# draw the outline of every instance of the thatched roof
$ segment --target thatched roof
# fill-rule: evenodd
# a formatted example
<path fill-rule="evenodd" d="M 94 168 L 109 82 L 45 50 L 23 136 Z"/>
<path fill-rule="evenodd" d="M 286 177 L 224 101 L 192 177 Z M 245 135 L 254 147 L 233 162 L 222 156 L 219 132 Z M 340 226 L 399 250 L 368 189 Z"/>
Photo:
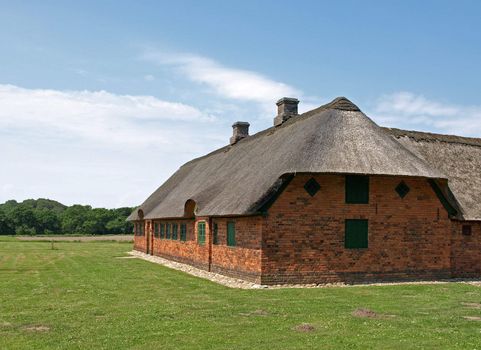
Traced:
<path fill-rule="evenodd" d="M 448 176 L 449 183 L 449 187 L 454 196 L 461 211 L 461 218 L 465 220 L 481 220 L 481 139 L 477 138 L 471 138 L 449 135 L 444 135 L 421 132 L 385 128 L 389 132 L 404 146 L 432 166 L 437 168 Z"/>
<path fill-rule="evenodd" d="M 182 217 L 184 213 L 184 206 L 187 200 L 194 200 L 197 205 L 196 214 L 200 216 L 233 215 L 244 215 L 255 214 L 281 184 L 286 174 L 301 173 L 341 173 L 412 176 L 437 179 L 448 177 L 431 164 L 416 155 L 415 150 L 411 150 L 401 144 L 391 133 L 377 125 L 348 100 L 344 98 L 339 98 L 328 104 L 290 119 L 278 126 L 270 128 L 241 140 L 233 145 L 228 145 L 205 156 L 193 160 L 185 164 L 140 206 L 145 218 L 161 218 Z M 129 220 L 139 219 L 137 210 L 130 215 Z"/>

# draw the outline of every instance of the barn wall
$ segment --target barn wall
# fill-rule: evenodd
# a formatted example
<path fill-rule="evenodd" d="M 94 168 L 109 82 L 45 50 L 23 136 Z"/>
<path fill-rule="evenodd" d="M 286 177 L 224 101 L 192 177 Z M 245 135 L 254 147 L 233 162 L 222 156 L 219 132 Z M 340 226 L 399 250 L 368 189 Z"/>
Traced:
<path fill-rule="evenodd" d="M 152 222 L 163 223 L 178 224 L 177 240 L 168 239 L 157 237 L 153 237 L 153 254 L 179 262 L 185 263 L 204 269 L 208 270 L 209 266 L 209 231 L 208 218 L 198 218 L 197 220 L 191 219 L 159 220 L 155 220 Z M 204 245 L 197 244 L 197 221 L 205 221 L 206 223 L 206 237 Z M 180 240 L 180 226 L 183 222 L 186 224 L 186 242 Z"/>
<path fill-rule="evenodd" d="M 426 179 L 377 176 L 370 176 L 370 193 L 369 204 L 345 204 L 344 176 L 336 175 L 296 175 L 269 210 L 265 228 L 263 234 L 264 246 L 262 260 L 262 282 L 267 284 L 278 283 L 308 283 L 346 281 L 350 282 L 376 280 L 420 279 L 445 278 L 450 277 L 451 220 Z M 348 249 L 344 248 L 345 219 L 369 219 L 369 245 L 367 249 Z M 302 187 L 312 176 L 322 187 L 312 198 Z M 410 187 L 410 191 L 402 200 L 394 189 L 403 180 Z"/>
<path fill-rule="evenodd" d="M 457 221 L 453 223 L 452 240 L 452 273 L 453 277 L 481 277 L 481 222 L 459 222 Z M 471 226 L 471 235 L 463 234 L 463 225 Z"/>
<path fill-rule="evenodd" d="M 262 230 L 264 219 L 256 215 L 255 217 L 223 218 L 216 218 L 212 219 L 212 228 L 215 223 L 218 225 L 218 244 L 212 244 L 212 271 L 255 282 L 260 283 L 261 262 Z M 230 221 L 235 222 L 236 234 L 236 245 L 233 247 L 227 245 L 227 223 Z"/>
<path fill-rule="evenodd" d="M 135 233 L 134 231 L 134 250 L 137 250 L 146 253 L 146 236 L 144 235 L 137 235 L 136 231 Z M 145 226 L 145 223 L 141 223 L 144 224 Z"/>
<path fill-rule="evenodd" d="M 261 233 L 263 220 L 259 217 L 219 218 L 199 217 L 195 219 L 152 220 L 146 222 L 145 236 L 134 236 L 134 249 L 175 261 L 188 264 L 199 268 L 254 282 L 260 282 L 261 262 Z M 176 240 L 161 238 L 153 235 L 154 223 L 163 223 L 178 224 L 178 236 Z M 236 232 L 236 245 L 232 247 L 227 246 L 227 224 L 231 221 L 235 222 Z M 197 230 L 199 221 L 206 221 L 206 236 L 204 245 L 198 244 L 198 234 Z M 213 236 L 211 231 L 215 222 L 218 227 L 218 244 L 211 244 Z M 180 226 L 182 222 L 186 224 L 187 233 L 185 242 L 180 240 Z M 147 241 L 150 235 L 153 249 L 147 252 Z"/>

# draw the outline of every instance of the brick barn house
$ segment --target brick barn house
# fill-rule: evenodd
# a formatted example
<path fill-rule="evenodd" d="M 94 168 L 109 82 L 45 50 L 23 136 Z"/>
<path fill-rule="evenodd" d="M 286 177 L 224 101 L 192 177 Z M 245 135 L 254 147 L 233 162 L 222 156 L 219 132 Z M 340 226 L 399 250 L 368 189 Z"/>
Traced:
<path fill-rule="evenodd" d="M 284 98 L 277 102 L 278 112 L 272 127 L 253 135 L 248 134 L 249 123 L 238 122 L 233 125 L 233 134 L 228 145 L 185 164 L 137 208 L 129 217 L 135 225 L 134 249 L 219 273 L 263 284 L 383 281 L 481 276 L 481 139 L 384 128 L 377 125 L 346 98 L 338 98 L 328 104 L 302 114 L 297 113 L 298 99 Z"/>

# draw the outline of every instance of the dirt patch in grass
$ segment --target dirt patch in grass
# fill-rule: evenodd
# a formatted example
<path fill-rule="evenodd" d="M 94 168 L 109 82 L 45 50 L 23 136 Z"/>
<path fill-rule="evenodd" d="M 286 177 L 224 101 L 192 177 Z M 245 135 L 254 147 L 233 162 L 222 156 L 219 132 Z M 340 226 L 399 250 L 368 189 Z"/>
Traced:
<path fill-rule="evenodd" d="M 297 331 L 298 332 L 306 333 L 313 332 L 315 329 L 316 328 L 312 325 L 307 323 L 303 323 L 301 324 L 294 327 L 293 326 L 293 330 Z"/>
<path fill-rule="evenodd" d="M 481 321 L 481 317 L 477 316 L 463 316 L 464 319 L 472 321 Z"/>
<path fill-rule="evenodd" d="M 352 312 L 352 316 L 362 318 L 372 318 L 381 319 L 397 317 L 395 315 L 383 314 L 376 313 L 375 311 L 365 308 L 358 308 Z"/>
<path fill-rule="evenodd" d="M 49 327 L 45 325 L 28 325 L 21 328 L 24 330 L 30 332 L 45 332 L 50 331 L 50 327 Z"/>
<path fill-rule="evenodd" d="M 461 304 L 466 307 L 474 309 L 481 309 L 481 304 L 479 303 L 472 303 L 462 302 Z"/>
<path fill-rule="evenodd" d="M 270 314 L 267 311 L 260 309 L 250 312 L 246 313 L 241 313 L 242 316 L 267 316 Z"/>
<path fill-rule="evenodd" d="M 378 316 L 379 315 L 375 312 L 369 309 L 363 308 L 358 308 L 352 312 L 352 315 L 356 317 L 367 318 L 377 318 Z"/>

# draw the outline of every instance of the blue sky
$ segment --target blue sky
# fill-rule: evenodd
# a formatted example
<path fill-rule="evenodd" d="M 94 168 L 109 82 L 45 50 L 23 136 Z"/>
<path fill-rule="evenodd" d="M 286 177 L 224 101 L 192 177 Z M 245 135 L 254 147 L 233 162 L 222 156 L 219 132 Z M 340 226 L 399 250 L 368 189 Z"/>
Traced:
<path fill-rule="evenodd" d="M 0 173 L 0 200 L 45 197 L 59 200 L 67 204 L 80 203 L 111 207 L 138 204 L 186 161 L 226 144 L 231 133 L 231 124 L 237 120 L 249 121 L 253 133 L 271 126 L 277 99 L 284 96 L 299 97 L 301 110 L 307 110 L 342 95 L 348 97 L 380 125 L 481 137 L 481 69 L 481 4 L 477 1 L 202 1 L 0 1 L 0 144 L 8 170 Z"/>

